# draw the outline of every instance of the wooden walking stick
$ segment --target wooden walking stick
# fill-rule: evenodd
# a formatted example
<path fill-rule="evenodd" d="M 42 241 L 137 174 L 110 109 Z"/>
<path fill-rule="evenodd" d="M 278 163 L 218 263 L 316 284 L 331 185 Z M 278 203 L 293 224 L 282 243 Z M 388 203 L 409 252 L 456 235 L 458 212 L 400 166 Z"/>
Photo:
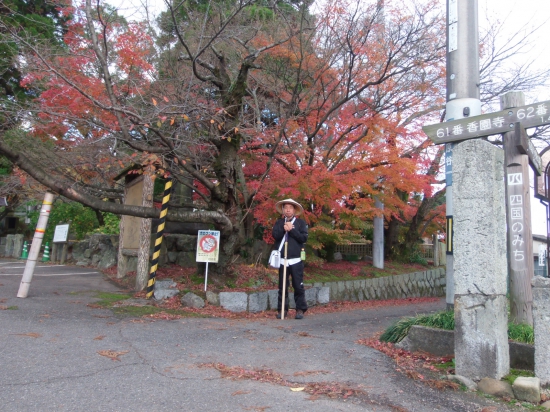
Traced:
<path fill-rule="evenodd" d="M 286 281 L 287 259 L 288 234 L 288 232 L 285 233 L 284 255 L 284 259 L 283 278 L 282 299 L 281 319 L 284 320 L 285 316 L 285 307 Z M 286 223 L 286 218 L 285 221 Z"/>

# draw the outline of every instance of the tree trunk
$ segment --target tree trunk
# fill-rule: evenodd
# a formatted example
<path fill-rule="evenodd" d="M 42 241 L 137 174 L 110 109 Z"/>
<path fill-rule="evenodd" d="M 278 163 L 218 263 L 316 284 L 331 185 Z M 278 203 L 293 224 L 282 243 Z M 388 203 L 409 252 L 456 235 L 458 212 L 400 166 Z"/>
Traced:
<path fill-rule="evenodd" d="M 385 244 L 384 248 L 385 254 L 386 259 L 393 259 L 399 256 L 399 252 L 398 248 L 399 242 L 398 238 L 399 236 L 399 230 L 402 224 L 396 216 L 392 214 L 387 227 L 384 238 Z"/>
<path fill-rule="evenodd" d="M 400 245 L 402 255 L 405 256 L 411 253 L 422 238 L 426 228 L 430 222 L 436 215 L 429 217 L 429 213 L 437 207 L 445 192 L 445 190 L 441 190 L 430 197 L 425 196 L 422 201 L 414 217 L 410 221 L 410 223 L 406 232 L 404 242 Z"/>
<path fill-rule="evenodd" d="M 100 227 L 105 225 L 105 223 L 103 215 L 100 210 L 94 209 L 94 212 L 98 221 Z"/>
<path fill-rule="evenodd" d="M 151 229 L 152 223 L 152 219 L 144 219 L 140 219 L 140 238 L 138 254 L 138 262 L 135 285 L 135 291 L 141 291 L 146 287 L 149 277 L 150 255 Z M 153 205 L 154 180 L 149 175 L 143 175 L 142 205 L 148 207 L 152 207 Z"/>
<path fill-rule="evenodd" d="M 218 188 L 214 193 L 213 209 L 222 210 L 224 215 L 231 221 L 232 227 L 229 229 L 222 228 L 220 231 L 220 247 L 219 260 L 218 264 L 213 265 L 211 273 L 213 282 L 218 283 L 222 282 L 224 278 L 232 275 L 231 267 L 235 260 L 235 256 L 242 244 L 241 234 L 243 233 L 243 227 L 241 206 L 238 201 L 237 183 L 238 177 L 236 163 L 239 159 L 236 141 L 229 142 L 223 139 L 220 145 L 220 152 L 215 165 L 216 169 L 215 171 L 219 183 Z"/>

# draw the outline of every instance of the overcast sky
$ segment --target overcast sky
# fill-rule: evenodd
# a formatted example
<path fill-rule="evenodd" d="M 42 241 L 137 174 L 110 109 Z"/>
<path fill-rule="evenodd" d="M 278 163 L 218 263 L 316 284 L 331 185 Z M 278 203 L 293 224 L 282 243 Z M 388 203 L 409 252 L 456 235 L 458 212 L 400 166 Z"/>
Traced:
<path fill-rule="evenodd" d="M 530 28 L 542 25 L 532 43 L 533 48 L 528 55 L 535 60 L 538 67 L 548 67 L 550 63 L 549 41 L 550 37 L 550 23 L 545 22 L 550 19 L 550 1 L 546 0 L 479 0 L 479 20 L 480 26 L 486 24 L 487 17 L 490 21 L 505 20 L 510 32 L 527 24 Z M 546 216 L 546 209 L 539 200 L 532 197 L 531 201 L 533 234 L 547 235 Z M 526 95 L 526 103 L 538 101 L 550 100 L 550 89 L 546 87 L 541 87 Z M 533 194 L 533 188 L 531 182 L 531 194 Z"/>

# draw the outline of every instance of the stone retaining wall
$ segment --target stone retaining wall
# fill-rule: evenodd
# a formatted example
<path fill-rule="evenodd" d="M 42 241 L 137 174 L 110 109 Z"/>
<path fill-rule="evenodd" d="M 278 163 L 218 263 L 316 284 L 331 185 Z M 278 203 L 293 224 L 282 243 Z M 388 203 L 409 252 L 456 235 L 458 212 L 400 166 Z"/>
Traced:
<path fill-rule="evenodd" d="M 322 283 L 306 284 L 306 299 L 309 306 L 328 303 L 332 301 L 352 301 L 375 300 L 398 299 L 416 297 L 436 297 L 445 296 L 445 290 L 446 276 L 444 268 L 436 268 L 428 271 L 370 279 L 363 279 L 351 281 L 329 282 Z M 218 295 L 212 293 L 208 299 L 211 304 L 218 304 L 229 311 L 240 312 L 246 311 L 255 312 L 267 310 L 277 310 L 277 289 L 264 292 L 257 292 L 248 294 L 243 292 L 222 292 Z M 295 309 L 294 300 L 294 294 L 289 292 L 289 305 L 291 309 Z"/>
<path fill-rule="evenodd" d="M 211 292 L 207 294 L 207 299 L 210 304 L 218 305 L 232 312 L 242 312 L 247 311 L 253 313 L 269 310 L 276 310 L 277 306 L 278 290 L 268 290 L 270 291 L 248 293 L 242 292 L 221 292 L 218 294 Z M 329 287 L 311 287 L 306 290 L 306 300 L 309 307 L 329 303 Z M 289 292 L 289 305 L 290 309 L 295 309 L 294 295 L 293 292 Z"/>
<path fill-rule="evenodd" d="M 21 258 L 23 248 L 24 238 L 22 234 L 11 234 L 0 239 L 0 256 L 17 258 Z M 30 251 L 30 244 L 28 249 Z"/>
<path fill-rule="evenodd" d="M 318 283 L 314 283 L 313 287 L 330 287 L 330 301 L 352 301 L 375 300 L 398 299 L 413 297 L 436 297 L 445 296 L 446 290 L 446 275 L 445 268 L 441 267 L 430 270 L 401 275 L 397 275 L 378 278 L 334 282 Z"/>

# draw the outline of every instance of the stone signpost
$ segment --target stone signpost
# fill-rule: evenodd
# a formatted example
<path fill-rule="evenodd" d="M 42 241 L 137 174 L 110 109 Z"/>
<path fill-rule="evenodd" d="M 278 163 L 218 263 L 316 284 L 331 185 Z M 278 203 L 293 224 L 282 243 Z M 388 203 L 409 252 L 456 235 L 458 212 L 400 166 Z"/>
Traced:
<path fill-rule="evenodd" d="M 507 300 L 506 237 L 503 174 L 504 176 L 504 153 L 489 142 L 477 139 L 464 142 L 455 146 L 453 155 L 454 241 L 454 280 L 455 344 L 456 374 L 475 380 L 490 377 L 497 379 L 507 374 L 509 370 L 509 356 L 507 332 Z"/>

